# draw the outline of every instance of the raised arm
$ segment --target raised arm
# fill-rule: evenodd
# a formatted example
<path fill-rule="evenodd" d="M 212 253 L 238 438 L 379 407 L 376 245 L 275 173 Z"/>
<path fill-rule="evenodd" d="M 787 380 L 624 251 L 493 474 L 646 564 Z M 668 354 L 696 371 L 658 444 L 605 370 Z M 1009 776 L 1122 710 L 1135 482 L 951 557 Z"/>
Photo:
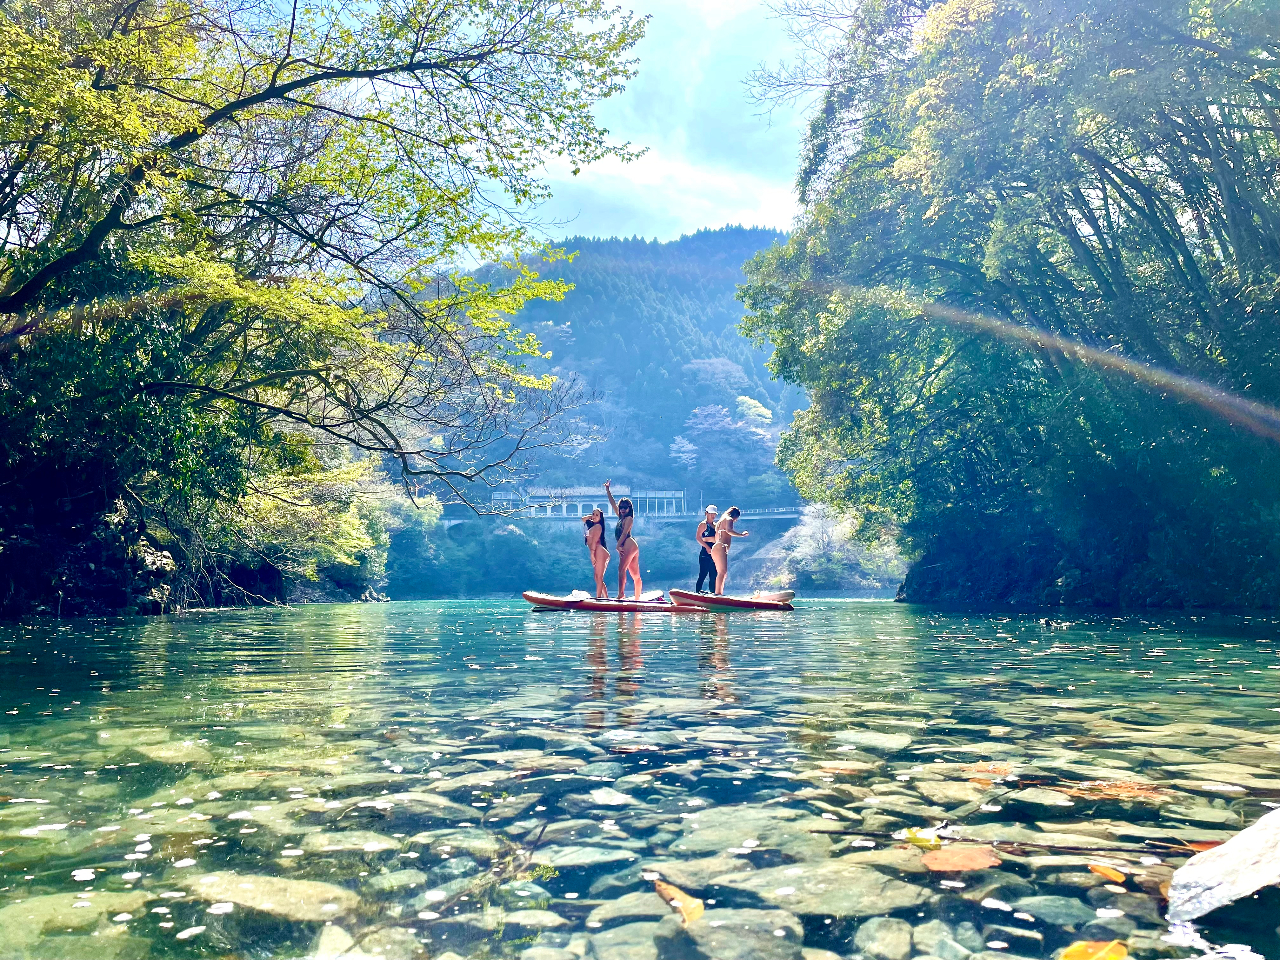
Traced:
<path fill-rule="evenodd" d="M 606 480 L 604 486 L 607 496 L 614 514 L 616 517 L 618 514 L 617 503 L 611 491 L 611 480 Z"/>

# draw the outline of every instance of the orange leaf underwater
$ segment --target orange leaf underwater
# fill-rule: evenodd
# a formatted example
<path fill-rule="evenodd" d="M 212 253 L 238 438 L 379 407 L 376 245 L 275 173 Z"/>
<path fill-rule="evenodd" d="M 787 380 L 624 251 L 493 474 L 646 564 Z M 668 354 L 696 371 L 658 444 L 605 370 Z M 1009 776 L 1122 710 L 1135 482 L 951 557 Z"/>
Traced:
<path fill-rule="evenodd" d="M 1159 803 L 1173 799 L 1173 794 L 1168 790 L 1149 783 L 1115 780 L 1117 781 L 1082 781 L 1071 786 L 1058 784 L 1054 789 L 1071 796 L 1089 799 L 1106 799 L 1146 801 Z"/>
<path fill-rule="evenodd" d="M 1013 771 L 1012 765 L 1006 762 L 994 761 L 989 761 L 968 765 L 965 769 L 971 772 L 979 774 L 988 774 L 998 776 L 1009 776 Z"/>
<path fill-rule="evenodd" d="M 704 911 L 704 905 L 702 900 L 691 896 L 672 884 L 659 879 L 654 881 L 655 890 L 660 897 L 678 911 L 686 924 L 692 922 L 702 915 Z"/>
<path fill-rule="evenodd" d="M 950 845 L 937 850 L 931 850 L 922 857 L 922 863 L 927 869 L 937 872 L 953 872 L 979 870 L 997 866 L 1002 862 L 993 849 L 985 846 L 962 846 Z"/>
<path fill-rule="evenodd" d="M 1077 941 L 1066 948 L 1058 960 L 1124 960 L 1128 955 L 1127 947 L 1122 941 L 1114 940 L 1109 942 L 1091 941 Z"/>
<path fill-rule="evenodd" d="M 1125 880 L 1125 875 L 1121 872 L 1113 868 L 1101 865 L 1093 864 L 1089 864 L 1088 868 L 1091 872 L 1104 877 L 1118 884 L 1122 884 Z"/>
<path fill-rule="evenodd" d="M 1184 843 L 1185 846 L 1197 852 L 1203 852 L 1214 848 L 1221 845 L 1224 841 L 1192 841 Z"/>

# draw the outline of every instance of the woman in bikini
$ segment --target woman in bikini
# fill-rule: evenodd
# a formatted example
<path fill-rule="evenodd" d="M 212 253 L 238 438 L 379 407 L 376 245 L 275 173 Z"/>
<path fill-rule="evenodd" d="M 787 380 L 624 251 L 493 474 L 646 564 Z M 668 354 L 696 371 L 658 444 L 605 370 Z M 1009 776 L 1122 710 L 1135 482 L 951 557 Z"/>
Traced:
<path fill-rule="evenodd" d="M 615 499 L 610 488 L 610 480 L 603 485 L 614 513 L 619 519 L 615 529 L 615 539 L 619 555 L 619 582 L 618 599 L 623 599 L 625 595 L 626 575 L 630 572 L 634 590 L 635 599 L 639 600 L 643 589 L 640 573 L 638 544 L 632 535 L 632 530 L 634 523 L 634 506 L 629 498 Z"/>
<path fill-rule="evenodd" d="M 728 569 L 728 552 L 733 537 L 747 537 L 750 533 L 746 531 L 739 532 L 734 530 L 735 521 L 741 516 L 741 510 L 733 505 L 716 525 L 716 541 L 712 549 L 712 556 L 717 572 L 715 587 L 715 595 L 723 595 Z"/>
<path fill-rule="evenodd" d="M 610 559 L 610 555 L 605 537 L 605 526 L 602 509 L 596 508 L 583 519 L 585 529 L 584 540 L 587 545 L 595 581 L 597 599 L 608 599 L 609 595 L 604 580 L 604 573 Z"/>

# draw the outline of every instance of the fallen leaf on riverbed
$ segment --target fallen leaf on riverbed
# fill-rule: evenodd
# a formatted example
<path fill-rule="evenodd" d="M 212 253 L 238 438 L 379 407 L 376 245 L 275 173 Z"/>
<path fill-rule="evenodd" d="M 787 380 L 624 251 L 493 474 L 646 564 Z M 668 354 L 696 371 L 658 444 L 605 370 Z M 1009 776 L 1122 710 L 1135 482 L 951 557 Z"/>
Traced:
<path fill-rule="evenodd" d="M 992 781 L 984 778 L 971 778 L 968 782 L 984 789 L 990 788 L 992 785 Z"/>
<path fill-rule="evenodd" d="M 1160 803 L 1172 800 L 1174 796 L 1170 791 L 1149 783 L 1117 780 L 1113 781 L 1082 781 L 1071 786 L 1059 785 L 1053 789 L 1071 796 L 1090 799 L 1136 800 Z"/>
<path fill-rule="evenodd" d="M 704 913 L 704 905 L 702 900 L 691 896 L 672 884 L 659 879 L 654 881 L 655 890 L 660 897 L 679 912 L 685 924 L 691 923 Z"/>
<path fill-rule="evenodd" d="M 952 845 L 925 853 L 921 861 L 927 869 L 937 872 L 956 872 L 986 869 L 1000 865 L 1001 861 L 992 848 L 984 846 L 964 846 Z"/>
<path fill-rule="evenodd" d="M 1203 852 L 1212 849 L 1221 845 L 1224 841 L 1191 841 L 1183 843 L 1185 846 L 1197 852 Z"/>
<path fill-rule="evenodd" d="M 1013 771 L 1012 765 L 1006 762 L 992 761 L 985 762 L 967 765 L 965 769 L 973 773 L 982 774 L 987 774 L 997 776 L 1009 776 Z"/>
<path fill-rule="evenodd" d="M 1066 948 L 1060 956 L 1058 960 L 1124 960 L 1129 955 L 1126 945 L 1120 941 L 1114 940 L 1109 942 L 1089 941 L 1077 941 Z"/>
<path fill-rule="evenodd" d="M 1125 875 L 1121 872 L 1113 868 L 1101 865 L 1093 864 L 1089 864 L 1088 869 L 1092 872 L 1108 879 L 1115 883 L 1120 884 L 1125 881 Z"/>
<path fill-rule="evenodd" d="M 892 835 L 894 839 L 903 840 L 909 844 L 925 850 L 938 850 L 943 846 L 942 841 L 938 838 L 936 828 L 911 827 L 896 832 Z"/>

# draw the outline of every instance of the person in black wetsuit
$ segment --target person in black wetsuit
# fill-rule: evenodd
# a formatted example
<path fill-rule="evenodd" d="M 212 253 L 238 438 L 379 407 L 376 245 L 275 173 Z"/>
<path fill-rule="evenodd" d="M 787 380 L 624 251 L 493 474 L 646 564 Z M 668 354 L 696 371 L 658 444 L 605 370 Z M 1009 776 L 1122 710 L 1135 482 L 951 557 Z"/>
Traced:
<path fill-rule="evenodd" d="M 705 509 L 705 519 L 698 524 L 695 540 L 699 545 L 699 571 L 696 588 L 699 593 L 703 592 L 703 583 L 709 578 L 713 591 L 715 586 L 717 573 L 711 550 L 715 542 L 717 509 L 716 505 L 708 505 Z"/>

